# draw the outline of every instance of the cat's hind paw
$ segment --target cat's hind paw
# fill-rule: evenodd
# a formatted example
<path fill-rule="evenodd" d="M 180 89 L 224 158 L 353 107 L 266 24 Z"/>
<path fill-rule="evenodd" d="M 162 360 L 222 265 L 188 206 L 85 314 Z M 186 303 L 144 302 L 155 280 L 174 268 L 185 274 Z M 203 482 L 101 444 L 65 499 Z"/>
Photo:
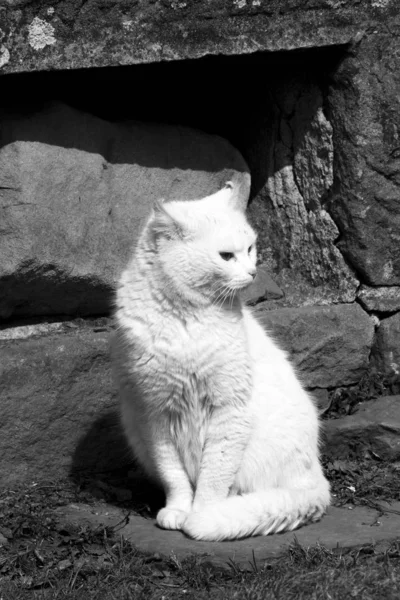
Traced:
<path fill-rule="evenodd" d="M 164 529 L 175 530 L 182 529 L 183 524 L 188 516 L 188 512 L 178 509 L 165 507 L 159 511 L 156 518 L 156 522 L 158 526 Z"/>

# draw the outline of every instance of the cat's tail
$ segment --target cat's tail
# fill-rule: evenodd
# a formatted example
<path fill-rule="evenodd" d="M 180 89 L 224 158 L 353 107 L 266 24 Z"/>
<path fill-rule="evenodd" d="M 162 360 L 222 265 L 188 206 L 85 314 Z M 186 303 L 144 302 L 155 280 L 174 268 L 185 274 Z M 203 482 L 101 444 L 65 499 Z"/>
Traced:
<path fill-rule="evenodd" d="M 280 488 L 274 488 L 264 491 L 229 497 L 225 500 L 205 506 L 201 511 L 190 513 L 183 526 L 183 531 L 192 538 L 200 540 L 216 541 L 241 538 L 250 536 L 263 535 L 293 530 L 304 524 L 317 521 L 322 517 L 330 501 L 329 486 L 327 480 L 321 480 L 321 484 L 317 488 L 300 490 Z"/>

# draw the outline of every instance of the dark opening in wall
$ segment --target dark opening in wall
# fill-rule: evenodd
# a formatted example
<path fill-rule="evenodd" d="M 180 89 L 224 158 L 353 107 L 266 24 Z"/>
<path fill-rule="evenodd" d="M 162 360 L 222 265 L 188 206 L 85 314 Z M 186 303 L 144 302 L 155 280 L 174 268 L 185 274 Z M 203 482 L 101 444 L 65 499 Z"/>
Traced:
<path fill-rule="evenodd" d="M 271 138 L 277 111 L 282 109 L 276 104 L 284 102 L 289 107 L 304 90 L 304 86 L 316 86 L 325 98 L 330 75 L 345 52 L 344 46 L 319 49 L 276 53 L 260 53 L 237 56 L 211 56 L 196 60 L 168 62 L 134 66 L 22 74 L 7 76 L 2 79 L 1 107 L 24 113 L 40 108 L 48 102 L 59 101 L 109 121 L 137 120 L 190 126 L 226 138 L 241 152 L 249 165 L 252 175 L 252 197 L 256 194 L 265 182 L 267 165 L 265 146 Z"/>

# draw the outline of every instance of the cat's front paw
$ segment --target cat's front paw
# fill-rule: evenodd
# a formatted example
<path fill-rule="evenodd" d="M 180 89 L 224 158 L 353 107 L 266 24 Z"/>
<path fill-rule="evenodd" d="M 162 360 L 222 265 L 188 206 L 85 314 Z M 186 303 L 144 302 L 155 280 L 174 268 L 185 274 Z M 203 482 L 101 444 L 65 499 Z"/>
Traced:
<path fill-rule="evenodd" d="M 158 526 L 164 529 L 174 530 L 178 530 L 182 528 L 183 524 L 188 516 L 188 512 L 178 509 L 165 507 L 159 511 L 157 515 L 156 520 Z"/>

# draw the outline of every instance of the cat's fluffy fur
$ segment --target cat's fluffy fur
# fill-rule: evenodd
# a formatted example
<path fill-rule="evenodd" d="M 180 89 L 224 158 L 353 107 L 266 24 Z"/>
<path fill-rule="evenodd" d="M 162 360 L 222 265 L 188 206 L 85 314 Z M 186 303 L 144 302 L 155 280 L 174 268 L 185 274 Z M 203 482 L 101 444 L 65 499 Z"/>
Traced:
<path fill-rule="evenodd" d="M 256 261 L 255 234 L 241 211 L 232 206 L 234 190 L 229 182 L 224 189 L 204 199 L 188 202 L 176 201 L 156 206 L 143 231 L 133 258 L 122 276 L 117 294 L 117 330 L 114 343 L 114 364 L 121 400 L 122 422 L 129 442 L 137 459 L 149 476 L 161 484 L 166 492 L 166 506 L 157 514 L 157 524 L 166 529 L 180 529 L 191 537 L 204 540 L 223 540 L 290 530 L 321 517 L 329 503 L 329 485 L 321 470 L 318 449 L 318 416 L 314 404 L 302 387 L 284 352 L 268 336 L 240 299 L 240 291 L 254 279 Z"/>

